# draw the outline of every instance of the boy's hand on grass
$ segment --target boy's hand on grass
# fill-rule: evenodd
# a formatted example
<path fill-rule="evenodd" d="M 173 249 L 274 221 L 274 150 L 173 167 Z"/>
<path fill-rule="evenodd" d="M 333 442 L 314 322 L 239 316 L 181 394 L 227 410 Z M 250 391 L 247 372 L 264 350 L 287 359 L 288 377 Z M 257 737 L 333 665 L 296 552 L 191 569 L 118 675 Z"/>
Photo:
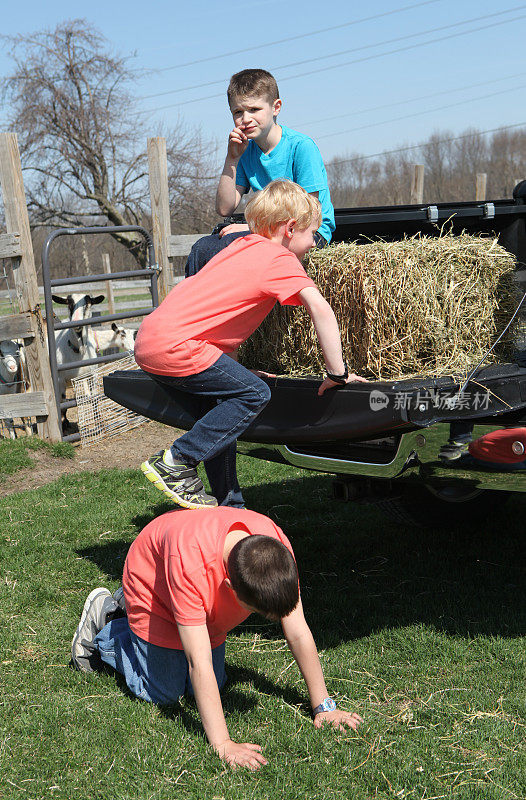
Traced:
<path fill-rule="evenodd" d="M 238 766 L 243 766 L 253 770 L 257 770 L 268 763 L 261 752 L 262 748 L 258 744 L 244 743 L 237 743 L 231 740 L 228 740 L 220 745 L 216 746 L 215 749 L 221 759 L 225 761 L 234 769 Z"/>
<path fill-rule="evenodd" d="M 249 141 L 245 133 L 241 129 L 236 127 L 229 134 L 227 154 L 229 158 L 236 161 L 239 160 L 248 146 Z"/>
<path fill-rule="evenodd" d="M 326 390 L 340 387 L 344 385 L 331 380 L 330 378 L 326 377 L 323 382 L 320 386 L 318 390 L 318 396 L 322 396 Z M 368 383 L 367 379 L 351 372 L 346 380 L 346 384 L 353 382 Z"/>
<path fill-rule="evenodd" d="M 339 709 L 335 709 L 334 711 L 318 713 L 314 718 L 313 724 L 316 728 L 320 728 L 325 724 L 330 724 L 335 728 L 343 731 L 347 727 L 356 730 L 363 720 L 356 712 L 351 713 Z"/>
<path fill-rule="evenodd" d="M 230 224 L 221 229 L 218 234 L 220 238 L 228 234 L 234 233 L 242 231 L 246 231 L 248 233 L 250 230 L 248 225 L 243 223 L 233 223 L 235 224 Z"/>

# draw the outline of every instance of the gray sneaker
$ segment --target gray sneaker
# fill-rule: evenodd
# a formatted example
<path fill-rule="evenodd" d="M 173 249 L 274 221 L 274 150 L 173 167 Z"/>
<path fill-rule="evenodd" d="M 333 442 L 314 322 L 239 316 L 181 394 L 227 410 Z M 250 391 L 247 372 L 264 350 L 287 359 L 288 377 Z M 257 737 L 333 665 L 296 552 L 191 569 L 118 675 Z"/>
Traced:
<path fill-rule="evenodd" d="M 114 599 L 123 615 L 127 615 L 126 608 L 124 593 L 122 585 L 113 593 L 113 599 Z"/>
<path fill-rule="evenodd" d="M 90 593 L 85 602 L 80 620 L 73 638 L 71 648 L 71 663 L 74 668 L 84 672 L 98 671 L 101 667 L 101 662 L 99 654 L 93 643 L 95 637 L 113 617 L 119 606 L 108 590 L 104 588 L 97 588 Z"/>
<path fill-rule="evenodd" d="M 165 458 L 167 451 L 161 450 L 142 464 L 141 469 L 147 479 L 173 501 L 184 508 L 191 509 L 212 508 L 218 505 L 215 498 L 206 494 L 202 483 L 195 468 L 186 464 L 179 462 L 172 466 L 166 463 Z"/>
<path fill-rule="evenodd" d="M 441 461 L 445 463 L 456 461 L 467 454 L 469 450 L 470 441 L 460 441 L 450 440 L 444 445 L 440 449 L 438 456 Z"/>

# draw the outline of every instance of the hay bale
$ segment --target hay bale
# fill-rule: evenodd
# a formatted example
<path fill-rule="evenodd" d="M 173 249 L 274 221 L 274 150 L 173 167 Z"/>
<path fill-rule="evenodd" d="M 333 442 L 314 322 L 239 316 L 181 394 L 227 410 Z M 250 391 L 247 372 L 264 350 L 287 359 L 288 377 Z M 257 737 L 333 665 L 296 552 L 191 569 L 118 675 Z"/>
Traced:
<path fill-rule="evenodd" d="M 438 238 L 419 235 L 396 242 L 379 241 L 364 245 L 342 243 L 311 252 L 305 268 L 334 310 L 341 330 L 344 354 L 352 370 L 366 377 L 378 380 L 400 379 L 417 375 L 463 375 L 481 358 L 511 317 L 518 300 L 511 279 L 515 264 L 514 257 L 493 239 L 462 235 L 445 234 Z M 290 375 L 316 374 L 324 371 L 323 357 L 313 327 L 305 308 L 276 307 L 243 347 L 240 360 L 247 366 Z M 505 337 L 509 356 L 511 335 Z"/>

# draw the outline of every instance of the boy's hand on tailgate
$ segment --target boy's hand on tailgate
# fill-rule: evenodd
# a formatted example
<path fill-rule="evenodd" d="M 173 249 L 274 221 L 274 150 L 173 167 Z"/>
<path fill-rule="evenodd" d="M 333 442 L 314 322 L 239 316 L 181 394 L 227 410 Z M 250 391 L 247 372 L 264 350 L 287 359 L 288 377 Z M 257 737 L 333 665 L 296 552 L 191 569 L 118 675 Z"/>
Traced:
<path fill-rule="evenodd" d="M 318 390 L 318 396 L 322 396 L 328 389 L 338 388 L 342 386 L 343 384 L 332 381 L 330 378 L 326 377 L 320 386 Z M 367 379 L 364 378 L 354 373 L 350 373 L 346 380 L 346 384 L 353 382 L 368 383 Z"/>

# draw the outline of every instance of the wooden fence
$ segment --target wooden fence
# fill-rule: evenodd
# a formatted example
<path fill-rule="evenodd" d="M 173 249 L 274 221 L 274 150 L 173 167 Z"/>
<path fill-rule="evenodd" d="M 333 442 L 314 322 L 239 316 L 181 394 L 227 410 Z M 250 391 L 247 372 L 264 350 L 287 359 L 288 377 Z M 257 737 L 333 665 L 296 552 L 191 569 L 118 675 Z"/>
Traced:
<path fill-rule="evenodd" d="M 24 190 L 18 145 L 15 133 L 0 133 L 0 180 L 6 220 L 6 233 L 0 233 L 0 257 L 11 260 L 16 296 L 20 313 L 0 318 L 0 340 L 9 339 L 23 340 L 31 390 L 24 393 L 0 396 L 0 418 L 34 417 L 37 421 L 37 429 L 40 436 L 52 441 L 61 441 L 62 435 L 51 377 L 44 321 L 41 312 L 34 257 Z"/>

